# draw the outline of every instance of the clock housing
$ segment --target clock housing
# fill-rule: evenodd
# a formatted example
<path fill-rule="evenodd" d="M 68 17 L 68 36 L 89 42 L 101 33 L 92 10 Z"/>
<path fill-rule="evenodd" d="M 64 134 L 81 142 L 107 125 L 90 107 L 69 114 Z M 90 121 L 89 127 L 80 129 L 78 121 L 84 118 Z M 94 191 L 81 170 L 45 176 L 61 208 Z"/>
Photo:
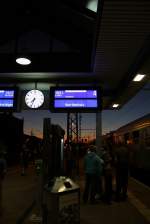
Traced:
<path fill-rule="evenodd" d="M 36 109 L 39 108 L 43 105 L 44 101 L 44 93 L 43 95 L 42 91 L 35 89 L 28 91 L 25 96 L 25 102 L 28 107 L 32 109 Z"/>

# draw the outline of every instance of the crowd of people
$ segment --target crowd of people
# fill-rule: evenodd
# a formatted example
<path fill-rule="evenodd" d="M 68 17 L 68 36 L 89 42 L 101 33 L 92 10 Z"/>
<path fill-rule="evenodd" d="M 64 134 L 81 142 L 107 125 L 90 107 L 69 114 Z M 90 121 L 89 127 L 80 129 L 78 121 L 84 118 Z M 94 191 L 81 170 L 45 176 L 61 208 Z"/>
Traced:
<path fill-rule="evenodd" d="M 127 196 L 128 177 L 129 167 L 129 153 L 127 145 L 119 144 L 115 149 L 105 146 L 100 149 L 98 154 L 96 147 L 97 146 L 91 145 L 88 149 L 84 159 L 85 184 L 83 195 L 83 203 L 87 203 L 89 199 L 91 204 L 94 204 L 101 200 L 111 205 L 113 199 L 114 200 L 119 201 L 126 200 Z"/>
<path fill-rule="evenodd" d="M 111 205 L 113 199 L 114 200 L 118 201 L 122 200 L 126 200 L 127 196 L 128 179 L 129 163 L 129 151 L 127 145 L 119 144 L 115 149 L 106 145 L 97 150 L 96 146 L 92 145 L 88 148 L 87 152 L 84 158 L 85 185 L 83 195 L 83 202 L 87 204 L 88 200 L 91 204 L 94 204 L 101 200 Z M 35 155 L 32 155 L 29 149 L 27 142 L 24 142 L 20 151 L 20 155 L 21 175 L 23 176 L 27 174 L 27 170 L 30 159 L 33 161 L 41 156 L 40 150 L 32 153 Z M 0 155 L 0 202 L 2 201 L 1 196 L 2 198 L 2 184 L 6 171 L 6 161 L 2 153 Z M 69 173 L 69 176 L 72 176 L 72 157 L 67 157 L 69 161 L 66 167 Z"/>

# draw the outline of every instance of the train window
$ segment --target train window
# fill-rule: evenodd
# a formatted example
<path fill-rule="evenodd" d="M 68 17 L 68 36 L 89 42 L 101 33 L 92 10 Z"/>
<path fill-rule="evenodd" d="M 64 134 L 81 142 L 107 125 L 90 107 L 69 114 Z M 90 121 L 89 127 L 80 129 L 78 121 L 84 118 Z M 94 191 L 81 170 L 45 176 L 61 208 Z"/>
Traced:
<path fill-rule="evenodd" d="M 150 127 L 147 127 L 146 130 L 146 137 L 150 137 Z"/>
<path fill-rule="evenodd" d="M 125 133 L 124 136 L 125 143 L 129 144 L 128 143 L 128 142 L 130 135 L 129 133 Z"/>
<path fill-rule="evenodd" d="M 145 142 L 146 146 L 150 148 L 150 127 L 147 127 L 145 130 Z"/>
<path fill-rule="evenodd" d="M 139 131 L 133 131 L 133 138 L 139 138 Z"/>
<path fill-rule="evenodd" d="M 132 132 L 133 140 L 136 144 L 137 143 L 139 142 L 139 131 L 134 131 Z"/>

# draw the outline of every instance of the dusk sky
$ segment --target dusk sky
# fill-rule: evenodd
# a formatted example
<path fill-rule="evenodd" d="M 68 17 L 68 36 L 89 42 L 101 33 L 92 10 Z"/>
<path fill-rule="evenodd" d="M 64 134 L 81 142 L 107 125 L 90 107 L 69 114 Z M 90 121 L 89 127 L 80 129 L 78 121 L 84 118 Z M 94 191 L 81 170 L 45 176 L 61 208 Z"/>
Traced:
<path fill-rule="evenodd" d="M 150 113 L 150 90 L 150 84 L 147 84 L 141 91 L 136 94 L 136 96 L 131 99 L 128 103 L 124 105 L 122 109 L 118 110 L 104 110 L 102 113 L 102 133 L 104 134 L 117 129 L 122 126 L 128 123 L 149 113 Z M 15 116 L 20 118 L 24 118 L 24 132 L 27 134 L 31 134 L 31 129 L 35 136 L 37 136 L 42 137 L 43 127 L 43 118 L 51 118 L 51 122 L 54 124 L 58 124 L 64 129 L 66 129 L 67 123 L 67 114 L 65 113 L 50 113 L 49 111 L 43 110 L 37 110 L 33 111 L 29 110 L 25 110 L 20 113 L 15 113 Z M 82 133 L 82 137 L 86 136 L 90 136 L 92 139 L 95 135 L 96 119 L 96 117 L 94 113 L 82 113 L 82 129 L 88 129 L 87 131 L 83 130 Z M 149 89 L 149 90 L 144 90 L 144 88 L 145 88 Z"/>

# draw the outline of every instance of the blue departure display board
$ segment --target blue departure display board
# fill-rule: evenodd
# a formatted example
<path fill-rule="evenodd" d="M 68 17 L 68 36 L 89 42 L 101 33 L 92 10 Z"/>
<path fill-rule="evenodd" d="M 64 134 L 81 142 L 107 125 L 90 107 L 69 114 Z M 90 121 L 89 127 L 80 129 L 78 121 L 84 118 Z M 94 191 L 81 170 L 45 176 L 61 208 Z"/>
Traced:
<path fill-rule="evenodd" d="M 97 108 L 97 100 L 83 99 L 79 100 L 81 99 L 68 100 L 64 99 L 60 100 L 55 100 L 54 103 L 54 107 L 57 108 Z"/>
<path fill-rule="evenodd" d="M 87 99 L 88 98 L 95 98 L 96 100 L 97 96 L 97 90 L 61 90 L 63 91 L 56 90 L 55 93 L 55 98 L 60 98 L 58 99 L 64 98 L 68 99 L 81 98 Z"/>
<path fill-rule="evenodd" d="M 3 111 L 14 111 L 16 109 L 17 101 L 17 89 L 16 87 L 12 88 L 14 87 L 0 87 L 0 110 Z"/>
<path fill-rule="evenodd" d="M 3 108 L 13 108 L 14 103 L 13 99 L 0 99 L 0 107 Z"/>
<path fill-rule="evenodd" d="M 3 99 L 7 98 L 5 99 L 10 98 L 14 98 L 14 94 L 15 90 L 0 90 L 0 98 L 5 98 Z"/>
<path fill-rule="evenodd" d="M 100 110 L 101 106 L 100 93 L 100 89 L 96 87 L 81 87 L 83 88 L 77 87 L 52 87 L 50 90 L 50 109 L 55 112 L 68 112 L 72 111 L 76 112 L 80 111 L 81 112 L 93 112 L 99 110 Z"/>

